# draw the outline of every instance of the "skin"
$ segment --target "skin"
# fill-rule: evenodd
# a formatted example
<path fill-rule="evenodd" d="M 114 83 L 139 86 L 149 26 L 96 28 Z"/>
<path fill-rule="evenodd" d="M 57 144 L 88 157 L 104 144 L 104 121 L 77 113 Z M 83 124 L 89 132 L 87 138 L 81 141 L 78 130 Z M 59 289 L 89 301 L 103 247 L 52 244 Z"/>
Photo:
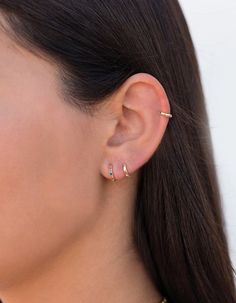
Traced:
<path fill-rule="evenodd" d="M 57 69 L 54 64 L 40 58 L 13 42 L 7 34 L 0 30 L 0 191 L 1 195 L 0 206 L 1 219 L 0 224 L 0 297 L 4 303 L 79 302 L 88 303 L 124 303 L 159 302 L 163 296 L 153 286 L 132 242 L 131 226 L 139 168 L 150 158 L 158 147 L 165 132 L 169 119 L 160 115 L 159 110 L 170 112 L 169 102 L 165 92 L 159 81 L 149 74 L 141 73 L 131 76 L 112 96 L 94 117 L 81 112 L 60 97 L 58 85 Z M 109 162 L 113 164 L 115 177 L 119 180 L 115 183 L 110 180 L 108 169 Z M 132 177 L 126 178 L 121 165 L 125 161 Z"/>

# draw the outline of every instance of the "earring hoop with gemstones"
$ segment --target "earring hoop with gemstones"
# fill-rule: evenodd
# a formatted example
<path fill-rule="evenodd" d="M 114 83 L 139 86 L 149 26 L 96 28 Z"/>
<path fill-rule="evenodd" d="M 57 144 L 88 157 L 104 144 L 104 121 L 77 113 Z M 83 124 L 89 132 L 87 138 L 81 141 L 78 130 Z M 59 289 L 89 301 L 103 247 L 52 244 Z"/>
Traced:
<path fill-rule="evenodd" d="M 114 176 L 113 167 L 113 165 L 111 164 L 109 164 L 109 176 L 110 176 L 112 181 L 115 182 L 117 181 Z"/>
<path fill-rule="evenodd" d="M 130 175 L 127 168 L 127 164 L 125 163 L 123 163 L 122 166 L 122 168 L 124 172 L 126 177 L 130 177 Z"/>

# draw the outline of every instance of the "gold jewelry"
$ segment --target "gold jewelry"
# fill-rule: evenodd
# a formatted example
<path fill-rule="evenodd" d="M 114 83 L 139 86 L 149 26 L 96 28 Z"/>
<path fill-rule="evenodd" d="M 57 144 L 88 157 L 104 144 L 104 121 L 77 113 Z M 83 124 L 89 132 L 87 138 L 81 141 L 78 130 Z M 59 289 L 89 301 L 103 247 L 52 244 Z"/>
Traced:
<path fill-rule="evenodd" d="M 127 164 L 125 163 L 123 163 L 122 166 L 122 168 L 124 172 L 126 177 L 130 177 L 130 175 L 127 168 Z"/>
<path fill-rule="evenodd" d="M 161 301 L 158 303 L 168 303 L 166 298 L 164 296 Z"/>
<path fill-rule="evenodd" d="M 109 176 L 113 177 L 112 178 L 111 180 L 114 182 L 116 182 L 117 181 L 114 176 L 113 167 L 113 165 L 111 164 L 109 164 Z"/>
<path fill-rule="evenodd" d="M 164 112 L 162 112 L 161 110 L 160 115 L 167 117 L 172 118 L 172 114 Z M 162 303 L 162 302 L 161 301 L 161 303 Z"/>

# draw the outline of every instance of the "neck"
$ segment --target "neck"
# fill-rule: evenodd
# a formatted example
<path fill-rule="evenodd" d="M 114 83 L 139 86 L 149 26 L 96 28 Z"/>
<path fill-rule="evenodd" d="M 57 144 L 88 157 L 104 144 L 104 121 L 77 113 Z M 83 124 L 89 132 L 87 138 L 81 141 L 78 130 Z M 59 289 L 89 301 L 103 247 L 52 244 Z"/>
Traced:
<path fill-rule="evenodd" d="M 0 296 L 4 303 L 40 303 L 44 302 L 57 303 L 63 303 L 67 302 L 74 303 L 100 303 L 104 302 L 117 303 L 123 302 L 132 303 L 157 303 L 161 301 L 162 297 L 152 283 L 133 245 L 131 235 L 127 236 L 132 227 L 128 224 L 125 224 L 132 213 L 123 212 L 123 215 L 118 215 L 115 209 L 113 214 L 110 210 L 107 214 L 99 215 L 99 219 L 94 220 L 94 226 L 87 228 L 79 238 L 72 241 L 55 256 L 43 264 L 40 264 L 40 268 L 36 268 L 23 278 L 2 291 Z"/>

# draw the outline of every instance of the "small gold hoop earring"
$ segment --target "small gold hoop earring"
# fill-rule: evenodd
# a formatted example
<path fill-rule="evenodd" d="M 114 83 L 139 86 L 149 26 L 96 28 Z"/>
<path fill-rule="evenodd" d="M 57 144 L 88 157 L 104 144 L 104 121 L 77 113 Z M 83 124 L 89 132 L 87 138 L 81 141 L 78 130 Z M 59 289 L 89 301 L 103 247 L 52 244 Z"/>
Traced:
<path fill-rule="evenodd" d="M 109 164 L 109 176 L 111 176 L 111 180 L 114 182 L 116 182 L 117 181 L 114 176 L 113 167 L 113 165 L 111 164 Z"/>
<path fill-rule="evenodd" d="M 125 163 L 123 163 L 122 166 L 122 168 L 124 172 L 126 177 L 130 177 L 130 175 L 127 168 L 127 164 Z"/>
<path fill-rule="evenodd" d="M 160 115 L 170 118 L 172 118 L 172 114 L 164 112 L 162 112 L 161 110 Z"/>

